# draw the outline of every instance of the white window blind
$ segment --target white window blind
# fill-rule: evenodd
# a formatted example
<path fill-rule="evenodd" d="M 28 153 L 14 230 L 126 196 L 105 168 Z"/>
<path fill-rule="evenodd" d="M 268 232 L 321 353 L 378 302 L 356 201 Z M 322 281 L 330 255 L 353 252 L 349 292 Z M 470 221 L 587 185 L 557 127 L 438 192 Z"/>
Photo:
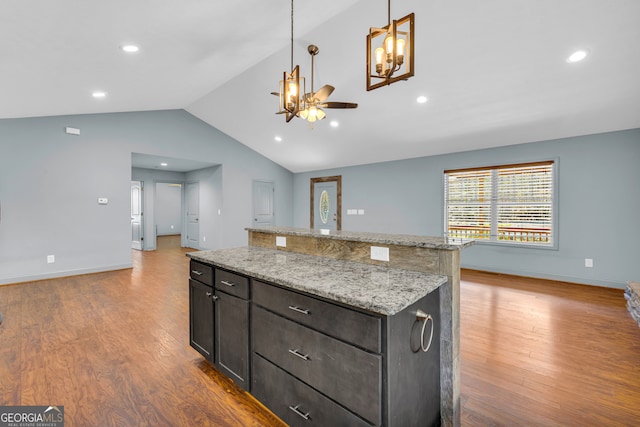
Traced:
<path fill-rule="evenodd" d="M 445 171 L 445 206 L 446 212 L 445 231 L 448 237 L 473 239 L 506 243 L 552 246 L 554 242 L 554 161 Z"/>

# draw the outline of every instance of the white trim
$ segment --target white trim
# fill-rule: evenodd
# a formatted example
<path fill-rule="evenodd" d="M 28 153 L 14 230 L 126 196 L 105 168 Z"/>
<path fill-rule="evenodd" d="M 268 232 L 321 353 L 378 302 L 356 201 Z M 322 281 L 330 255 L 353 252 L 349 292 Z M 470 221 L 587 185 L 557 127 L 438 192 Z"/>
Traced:
<path fill-rule="evenodd" d="M 57 278 L 104 272 L 120 270 L 133 268 L 132 262 L 127 264 L 122 264 L 109 266 L 63 271 L 27 276 L 15 276 L 7 278 L 0 278 L 0 285 L 7 285 Z"/>
<path fill-rule="evenodd" d="M 556 281 L 567 282 L 584 285 L 604 287 L 618 289 L 624 289 L 626 286 L 626 281 L 622 282 L 611 280 L 598 280 L 591 278 L 585 278 L 552 274 L 548 274 L 526 271 L 496 268 L 485 266 L 466 264 L 461 264 L 461 269 L 466 269 L 517 276 L 532 278 L 552 280 Z"/>

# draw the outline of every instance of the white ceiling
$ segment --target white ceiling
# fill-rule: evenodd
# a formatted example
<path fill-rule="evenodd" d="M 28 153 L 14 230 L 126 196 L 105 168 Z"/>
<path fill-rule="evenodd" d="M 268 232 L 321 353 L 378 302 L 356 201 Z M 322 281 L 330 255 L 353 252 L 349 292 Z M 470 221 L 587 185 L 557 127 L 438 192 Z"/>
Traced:
<path fill-rule="evenodd" d="M 295 2 L 294 59 L 308 80 L 311 73 L 307 45 L 313 43 L 320 47 L 315 66 L 316 88 L 329 83 L 337 88 L 329 100 L 359 103 L 358 110 L 327 110 L 328 118 L 310 129 L 299 117 L 288 123 L 277 112 L 277 98 L 268 93 L 276 91 L 284 70 L 290 71 L 290 0 L 205 1 L 201 0 L 55 0 L 1 0 L 0 15 L 0 118 L 183 108 L 260 153 L 295 172 L 423 156 L 640 127 L 640 0 L 456 0 L 392 1 L 392 18 L 416 12 L 416 77 L 368 93 L 365 89 L 365 37 L 370 27 L 386 25 L 387 5 L 383 0 L 349 0 L 299 1 Z M 569 64 L 564 59 L 577 48 L 588 48 L 592 54 L 581 63 Z M 142 47 L 138 54 L 124 54 L 118 46 L 132 42 Z M 92 90 L 108 91 L 106 99 L 91 98 Z M 426 105 L 414 102 L 419 94 L 430 98 Z M 336 129 L 328 124 L 333 118 L 341 123 Z"/>

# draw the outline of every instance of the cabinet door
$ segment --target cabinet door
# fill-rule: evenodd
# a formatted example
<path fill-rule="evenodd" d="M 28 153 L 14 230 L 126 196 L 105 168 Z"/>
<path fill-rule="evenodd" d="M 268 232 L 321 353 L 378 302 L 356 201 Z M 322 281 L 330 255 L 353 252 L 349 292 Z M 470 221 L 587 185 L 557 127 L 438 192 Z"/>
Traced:
<path fill-rule="evenodd" d="M 216 344 L 216 365 L 218 369 L 230 378 L 237 384 L 246 390 L 250 388 L 249 371 L 249 302 L 240 298 L 221 292 L 217 292 L 215 332 Z"/>
<path fill-rule="evenodd" d="M 214 363 L 214 313 L 213 288 L 189 278 L 190 327 L 190 345 L 211 362 Z"/>

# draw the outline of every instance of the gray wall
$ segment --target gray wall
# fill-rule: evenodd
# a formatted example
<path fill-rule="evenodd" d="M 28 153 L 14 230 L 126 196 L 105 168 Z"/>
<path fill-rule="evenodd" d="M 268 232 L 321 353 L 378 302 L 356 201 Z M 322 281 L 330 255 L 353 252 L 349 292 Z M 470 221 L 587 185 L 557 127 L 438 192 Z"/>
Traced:
<path fill-rule="evenodd" d="M 343 230 L 389 232 L 428 235 L 442 235 L 444 225 L 443 186 L 443 170 L 553 159 L 558 161 L 559 216 L 557 228 L 559 240 L 557 250 L 523 248 L 478 244 L 462 252 L 462 265 L 469 268 L 622 288 L 627 280 L 640 280 L 640 223 L 638 214 L 640 210 L 640 129 L 624 131 L 437 156 L 297 174 L 294 178 L 294 226 L 309 227 L 309 178 L 342 174 L 343 186 Z M 365 216 L 346 215 L 347 209 L 365 209 Z M 584 258 L 594 259 L 594 268 L 584 268 Z"/>
<path fill-rule="evenodd" d="M 228 247 L 246 245 L 247 239 L 244 228 L 252 224 L 252 179 L 269 179 L 276 182 L 276 203 L 278 225 L 291 225 L 292 173 L 274 163 L 182 110 L 163 111 L 67 116 L 0 120 L 0 203 L 2 210 L 0 225 L 0 284 L 52 277 L 130 267 L 130 206 L 131 152 L 203 161 L 219 165 L 214 180 L 221 183 L 217 197 L 221 212 L 211 229 L 216 235 L 212 247 Z M 80 128 L 80 136 L 64 134 L 65 126 Z M 97 197 L 108 197 L 108 205 L 98 205 Z M 55 255 L 56 263 L 47 265 L 46 255 Z"/>

